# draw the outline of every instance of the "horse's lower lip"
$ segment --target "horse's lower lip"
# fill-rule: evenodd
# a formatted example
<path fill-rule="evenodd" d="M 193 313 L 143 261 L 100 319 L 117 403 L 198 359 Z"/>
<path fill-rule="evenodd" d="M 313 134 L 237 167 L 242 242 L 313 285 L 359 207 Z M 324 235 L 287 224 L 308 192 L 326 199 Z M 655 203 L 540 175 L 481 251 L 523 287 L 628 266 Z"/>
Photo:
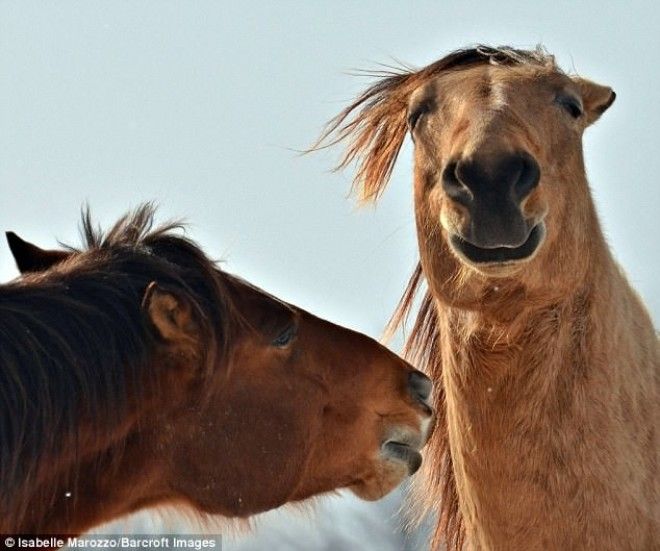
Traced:
<path fill-rule="evenodd" d="M 485 248 L 474 245 L 456 234 L 452 235 L 450 239 L 452 245 L 459 253 L 470 261 L 478 264 L 491 263 L 507 263 L 517 261 L 524 260 L 533 255 L 543 240 L 545 233 L 545 227 L 543 223 L 538 223 L 531 231 L 527 239 L 522 245 L 512 248 L 507 247 Z"/>
<path fill-rule="evenodd" d="M 385 457 L 390 460 L 403 462 L 407 464 L 409 475 L 413 474 L 420 468 L 422 461 L 422 456 L 418 451 L 408 445 L 399 442 L 391 441 L 387 441 L 382 446 L 382 450 Z"/>

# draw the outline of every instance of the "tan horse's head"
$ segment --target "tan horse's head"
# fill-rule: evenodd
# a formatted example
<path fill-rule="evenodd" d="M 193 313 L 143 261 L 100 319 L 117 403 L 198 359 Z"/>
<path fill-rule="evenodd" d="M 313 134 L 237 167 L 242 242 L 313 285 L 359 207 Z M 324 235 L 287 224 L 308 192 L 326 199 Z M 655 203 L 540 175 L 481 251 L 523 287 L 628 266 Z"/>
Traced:
<path fill-rule="evenodd" d="M 541 50 L 527 51 L 499 48 L 479 47 L 456 52 L 418 71 L 385 75 L 332 122 L 326 135 L 351 141 L 343 164 L 357 158 L 359 166 L 356 182 L 364 198 L 377 197 L 387 181 L 407 131 L 413 138 L 415 171 L 414 186 L 417 225 L 423 268 L 436 294 L 463 305 L 482 301 L 485 290 L 494 286 L 524 283 L 528 290 L 549 281 L 561 287 L 571 275 L 579 275 L 587 260 L 585 251 L 595 218 L 584 173 L 581 142 L 584 129 L 595 121 L 613 102 L 616 94 L 609 88 L 563 72 L 555 65 L 554 58 Z"/>

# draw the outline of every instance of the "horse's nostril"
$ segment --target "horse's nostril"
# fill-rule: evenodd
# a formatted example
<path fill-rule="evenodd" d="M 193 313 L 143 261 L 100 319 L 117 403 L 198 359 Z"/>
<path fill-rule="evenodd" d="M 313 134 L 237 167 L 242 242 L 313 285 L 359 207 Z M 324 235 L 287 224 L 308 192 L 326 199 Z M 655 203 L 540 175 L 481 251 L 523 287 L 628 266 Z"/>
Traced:
<path fill-rule="evenodd" d="M 536 160 L 529 155 L 523 153 L 520 157 L 521 165 L 519 178 L 514 183 L 514 190 L 517 200 L 521 201 L 538 185 L 540 178 L 540 169 Z"/>
<path fill-rule="evenodd" d="M 517 205 L 538 185 L 540 178 L 540 168 L 538 162 L 526 151 L 485 153 L 476 154 L 468 158 L 462 159 L 457 162 L 449 162 L 443 171 L 442 178 L 443 189 L 451 199 L 471 209 L 478 204 L 489 203 L 488 208 L 498 208 L 493 203 L 495 198 L 500 197 Z"/>
<path fill-rule="evenodd" d="M 457 162 L 449 162 L 443 171 L 442 176 L 442 187 L 450 198 L 459 203 L 466 205 L 471 201 L 472 194 L 468 186 L 460 179 L 459 166 Z"/>
<path fill-rule="evenodd" d="M 424 374 L 418 371 L 413 371 L 409 373 L 408 382 L 409 389 L 414 398 L 421 401 L 426 404 L 427 404 L 432 392 L 433 385 L 431 380 Z"/>

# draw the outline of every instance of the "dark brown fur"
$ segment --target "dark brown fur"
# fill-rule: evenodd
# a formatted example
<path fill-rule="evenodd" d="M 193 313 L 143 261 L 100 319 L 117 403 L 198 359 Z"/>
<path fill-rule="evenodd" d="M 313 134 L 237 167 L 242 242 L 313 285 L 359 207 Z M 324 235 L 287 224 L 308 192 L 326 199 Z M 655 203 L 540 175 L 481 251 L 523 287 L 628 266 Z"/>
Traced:
<path fill-rule="evenodd" d="M 377 499 L 392 489 L 409 473 L 411 463 L 385 454 L 381 445 L 394 435 L 409 444 L 411 461 L 424 440 L 430 412 L 409 390 L 410 367 L 372 340 L 317 318 L 219 270 L 193 242 L 175 233 L 176 224 L 152 229 L 153 208 L 148 205 L 123 218 L 105 234 L 94 228 L 87 214 L 83 221 L 84 249 L 46 252 L 14 236 L 12 248 L 20 266 L 36 269 L 0 288 L 0 533 L 75 534 L 128 513 L 150 506 L 188 507 L 200 513 L 242 518 L 287 503 L 346 486 L 364 499 Z"/>

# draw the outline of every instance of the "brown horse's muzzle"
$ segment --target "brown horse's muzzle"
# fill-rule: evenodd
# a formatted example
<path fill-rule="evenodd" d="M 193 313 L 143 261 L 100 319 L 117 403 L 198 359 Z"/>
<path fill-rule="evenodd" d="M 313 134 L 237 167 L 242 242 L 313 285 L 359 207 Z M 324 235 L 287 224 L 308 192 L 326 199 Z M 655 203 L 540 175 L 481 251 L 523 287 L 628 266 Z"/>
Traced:
<path fill-rule="evenodd" d="M 398 461 L 407 465 L 409 475 L 414 474 L 421 466 L 422 458 L 419 450 L 423 447 L 428 439 L 433 419 L 433 414 L 430 404 L 432 389 L 432 382 L 427 376 L 417 370 L 410 372 L 408 379 L 408 387 L 411 395 L 419 407 L 419 430 L 401 426 L 393 427 L 388 433 L 381 446 L 381 450 L 383 457 L 391 461 Z"/>
<path fill-rule="evenodd" d="M 431 401 L 432 385 L 431 380 L 419 371 L 412 370 L 407 373 L 407 387 L 408 399 L 394 409 L 387 415 L 382 415 L 383 420 L 379 451 L 376 456 L 370 463 L 369 473 L 349 488 L 359 497 L 368 500 L 379 499 L 395 488 L 407 477 L 414 474 L 420 467 L 422 462 L 421 450 L 428 440 L 434 423 L 434 415 L 430 405 Z"/>
<path fill-rule="evenodd" d="M 501 263 L 527 259 L 536 251 L 544 236 L 544 225 L 533 218 L 526 217 L 523 208 L 524 202 L 539 184 L 540 168 L 536 160 L 526 152 L 478 153 L 470 157 L 448 163 L 443 172 L 442 179 L 443 189 L 452 200 L 464 207 L 468 214 L 466 222 L 459 235 L 451 235 L 451 245 L 462 256 L 475 263 Z"/>

